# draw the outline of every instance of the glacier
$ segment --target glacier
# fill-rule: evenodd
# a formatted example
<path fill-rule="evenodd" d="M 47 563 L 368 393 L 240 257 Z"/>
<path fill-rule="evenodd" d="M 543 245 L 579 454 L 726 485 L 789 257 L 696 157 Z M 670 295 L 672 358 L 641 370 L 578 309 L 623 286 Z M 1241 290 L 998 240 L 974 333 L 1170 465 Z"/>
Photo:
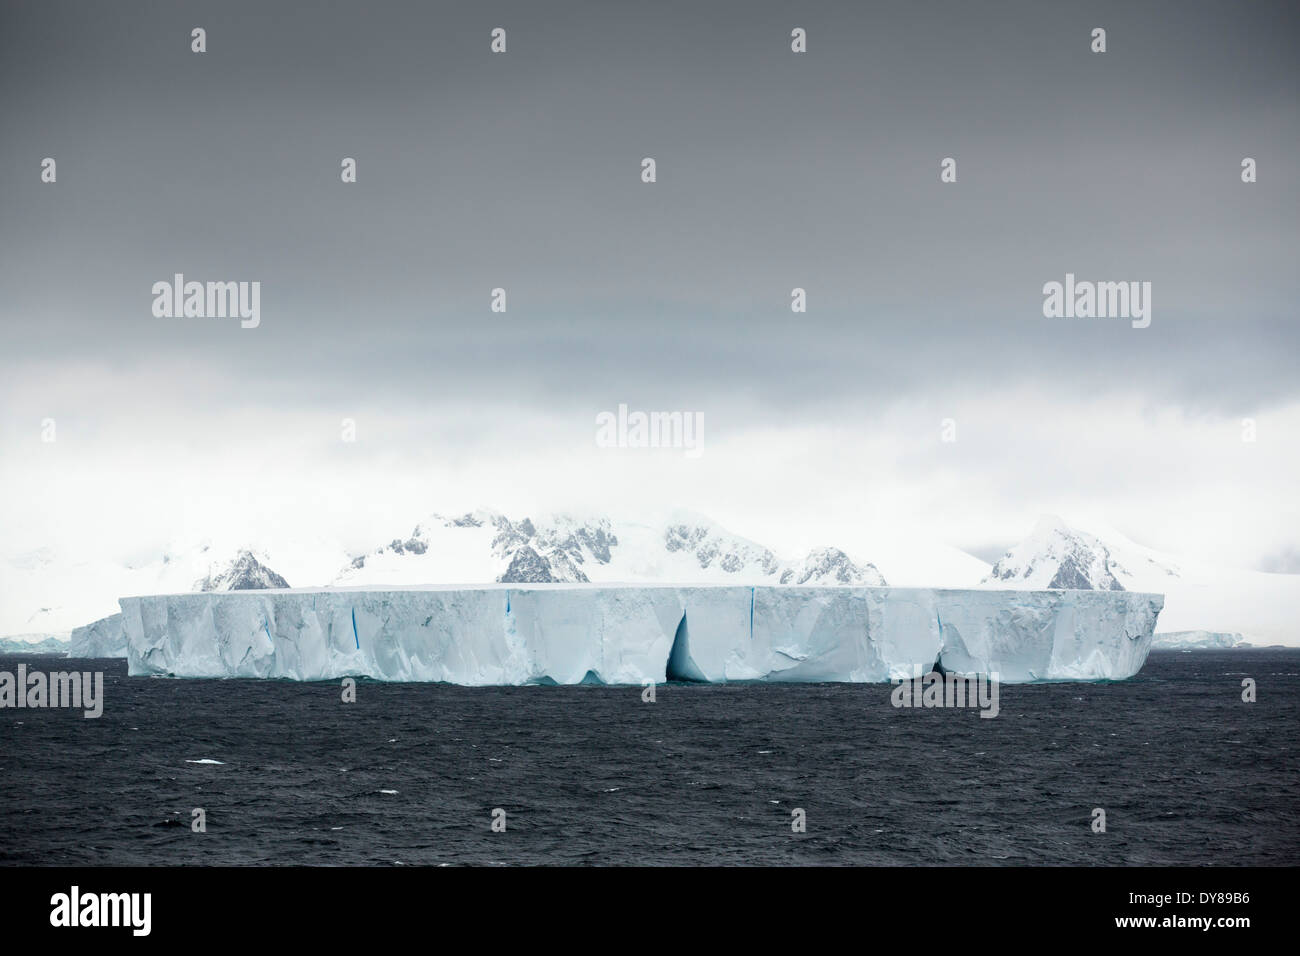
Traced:
<path fill-rule="evenodd" d="M 385 681 L 445 682 L 470 686 L 685 681 L 882 682 L 915 677 L 936 668 L 955 673 L 995 675 L 1005 682 L 1122 679 L 1135 675 L 1146 659 L 1163 596 L 1152 593 L 1077 590 L 1009 591 L 846 586 L 542 585 L 520 587 L 495 585 L 433 588 L 257 590 L 122 597 L 120 622 L 130 674 L 202 678 L 238 677 L 325 680 L 362 676 Z M 111 618 L 102 623 L 106 642 L 117 626 Z"/>

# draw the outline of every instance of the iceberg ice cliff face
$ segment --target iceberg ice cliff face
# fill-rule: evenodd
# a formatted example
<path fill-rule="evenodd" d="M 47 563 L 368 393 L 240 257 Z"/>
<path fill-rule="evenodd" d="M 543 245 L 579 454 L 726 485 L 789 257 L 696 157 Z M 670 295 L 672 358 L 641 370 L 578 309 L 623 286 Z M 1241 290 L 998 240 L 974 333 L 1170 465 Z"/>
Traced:
<path fill-rule="evenodd" d="M 127 643 L 122 614 L 118 613 L 98 620 L 88 625 L 73 629 L 67 649 L 67 655 L 71 658 L 125 658 L 127 654 Z"/>
<path fill-rule="evenodd" d="M 1081 590 L 1014 592 L 984 591 L 940 591 L 936 600 L 936 612 L 942 622 L 939 663 L 946 671 L 989 673 L 998 672 L 1003 681 L 1124 679 L 1137 673 L 1145 661 L 1151 645 L 1156 619 L 1163 605 L 1163 596 L 1133 592 L 1104 592 Z"/>
<path fill-rule="evenodd" d="M 130 674 L 188 677 L 248 677 L 322 680 L 355 675 L 393 681 L 440 681 L 466 685 L 593 682 L 630 684 L 669 679 L 716 682 L 733 680 L 874 682 L 914 676 L 937 665 L 950 672 L 996 674 L 1004 681 L 1123 679 L 1135 675 L 1146 659 L 1162 597 L 1132 592 L 950 590 L 860 587 L 614 586 L 534 585 L 442 589 L 229 591 L 121 598 Z"/>

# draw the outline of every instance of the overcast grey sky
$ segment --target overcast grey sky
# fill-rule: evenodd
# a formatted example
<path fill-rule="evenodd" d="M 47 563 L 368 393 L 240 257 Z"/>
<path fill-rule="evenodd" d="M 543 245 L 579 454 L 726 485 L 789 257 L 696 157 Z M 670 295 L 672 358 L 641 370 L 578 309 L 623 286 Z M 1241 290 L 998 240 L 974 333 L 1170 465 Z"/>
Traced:
<path fill-rule="evenodd" d="M 0 4 L 0 475 L 14 548 L 88 534 L 138 545 L 210 523 L 296 528 L 339 523 L 350 541 L 382 540 L 420 511 L 483 504 L 504 509 L 694 507 L 777 547 L 839 542 L 869 550 L 873 533 L 918 531 L 986 555 L 1018 538 L 1041 510 L 1095 516 L 1149 545 L 1298 571 L 1300 513 L 1294 500 L 1300 403 L 1297 253 L 1300 7 L 1293 3 L 531 3 L 6 3 Z M 707 424 L 703 457 L 594 448 L 594 416 L 623 402 L 634 408 L 701 411 Z M 194 280 L 260 280 L 262 324 L 154 317 L 150 286 L 179 272 Z M 1065 277 L 1152 282 L 1152 322 L 1044 319 L 1042 285 Z M 489 30 L 507 29 L 507 53 L 489 52 Z M 507 289 L 508 313 L 489 311 L 490 289 Z M 357 158 L 358 182 L 340 183 L 342 157 Z M 940 159 L 957 159 L 957 183 L 939 182 Z M 807 29 L 808 52 L 790 52 L 791 28 Z M 358 442 L 339 441 L 341 418 L 356 418 Z M 1259 182 L 1241 183 L 1241 158 L 1257 160 Z M 192 27 L 207 29 L 207 53 L 190 52 Z M 790 312 L 794 286 L 807 289 L 808 313 Z M 1092 28 L 1107 29 L 1107 53 L 1089 51 Z M 42 158 L 57 159 L 57 183 L 41 183 Z M 955 419 L 958 441 L 939 442 L 941 419 Z M 645 156 L 656 158 L 658 182 L 639 181 Z M 41 443 L 42 419 L 58 422 L 58 441 Z M 1242 418 L 1257 421 L 1257 441 L 1241 442 Z"/>

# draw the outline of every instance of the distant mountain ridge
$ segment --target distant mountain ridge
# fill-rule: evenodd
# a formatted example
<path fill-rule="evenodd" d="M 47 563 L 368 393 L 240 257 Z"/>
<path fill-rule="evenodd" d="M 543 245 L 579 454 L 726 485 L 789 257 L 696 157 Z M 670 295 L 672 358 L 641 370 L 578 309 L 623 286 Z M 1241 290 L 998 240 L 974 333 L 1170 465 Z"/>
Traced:
<path fill-rule="evenodd" d="M 631 524 L 618 528 L 606 517 L 583 519 L 562 515 L 538 523 L 527 517 L 517 521 L 495 512 L 481 511 L 454 517 L 434 515 L 416 525 L 411 534 L 354 559 L 332 583 L 340 585 L 427 583 L 435 582 L 562 583 L 663 581 L 756 584 L 885 585 L 884 576 L 870 563 L 857 563 L 838 548 L 815 548 L 799 561 L 781 560 L 769 549 L 735 535 L 702 517 L 678 518 L 661 527 Z"/>
<path fill-rule="evenodd" d="M 856 560 L 837 547 L 816 547 L 800 558 L 788 559 L 697 514 L 680 511 L 658 522 L 642 523 L 562 514 L 541 519 L 511 518 L 494 511 L 482 510 L 451 516 L 432 514 L 406 533 L 353 557 L 329 537 L 277 542 L 270 548 L 199 543 L 173 546 L 157 559 L 139 565 L 65 557 L 44 549 L 0 562 L 0 636 L 25 635 L 25 643 L 51 636 L 66 641 L 71 633 L 116 612 L 119 596 L 191 591 L 340 586 L 365 587 L 504 583 L 678 583 L 682 584 L 915 586 L 1044 589 L 1127 590 L 1167 595 L 1157 631 L 1240 635 L 1241 643 L 1300 645 L 1294 610 L 1300 605 L 1300 575 L 1263 573 L 1175 558 L 1137 544 L 1112 529 L 1075 527 L 1052 515 L 1042 518 L 1028 535 L 991 566 L 946 545 L 919 541 L 878 548 L 880 565 L 897 569 L 902 581 L 888 581 L 875 563 Z"/>
<path fill-rule="evenodd" d="M 996 582 L 1002 585 L 1052 589 L 1101 590 L 1127 590 L 1116 575 L 1128 576 L 1128 572 L 1116 562 L 1107 546 L 1095 536 L 1069 528 L 1062 520 L 1054 516 L 1045 516 L 1037 524 L 1029 537 L 1006 553 L 994 566 L 982 583 Z"/>
<path fill-rule="evenodd" d="M 203 592 L 280 588 L 291 587 L 284 578 L 261 563 L 250 550 L 241 550 L 223 569 L 212 572 L 194 583 L 193 590 Z"/>

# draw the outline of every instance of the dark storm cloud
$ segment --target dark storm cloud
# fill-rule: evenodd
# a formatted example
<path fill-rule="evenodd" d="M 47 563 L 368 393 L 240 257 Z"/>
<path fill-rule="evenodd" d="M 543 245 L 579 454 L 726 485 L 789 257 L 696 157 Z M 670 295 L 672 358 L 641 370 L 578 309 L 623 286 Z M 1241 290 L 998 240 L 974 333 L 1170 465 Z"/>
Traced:
<path fill-rule="evenodd" d="M 450 396 L 605 407 L 622 395 L 694 408 L 718 395 L 797 418 L 827 404 L 1041 381 L 1084 395 L 1130 387 L 1187 408 L 1235 414 L 1295 397 L 1298 119 L 1295 4 L 963 4 L 530 3 L 508 4 L 5 4 L 0 35 L 0 283 L 8 363 L 91 357 L 213 363 L 245 394 L 323 404 L 366 395 L 435 402 Z M 178 271 L 195 280 L 261 280 L 263 324 L 253 332 L 219 320 L 153 318 L 149 287 Z M 1040 288 L 1070 271 L 1085 279 L 1152 281 L 1154 322 L 1142 331 L 1121 320 L 1045 320 Z M 506 315 L 489 312 L 489 290 L 502 285 L 510 297 Z M 508 53 L 488 53 L 489 29 L 508 29 Z M 58 186 L 38 182 L 42 157 L 58 160 Z M 1091 27 L 1108 29 L 1108 53 L 1088 52 Z M 358 159 L 359 183 L 338 182 L 342 157 Z M 955 156 L 959 182 L 940 185 L 938 162 Z M 791 27 L 808 29 L 809 53 L 789 52 Z M 1259 183 L 1240 183 L 1241 157 L 1259 161 Z M 641 157 L 657 159 L 659 182 L 639 183 Z M 809 313 L 789 312 L 793 286 L 808 289 Z M 208 53 L 189 52 L 191 27 L 207 28 Z M 203 404 L 211 393 L 168 397 Z"/>

